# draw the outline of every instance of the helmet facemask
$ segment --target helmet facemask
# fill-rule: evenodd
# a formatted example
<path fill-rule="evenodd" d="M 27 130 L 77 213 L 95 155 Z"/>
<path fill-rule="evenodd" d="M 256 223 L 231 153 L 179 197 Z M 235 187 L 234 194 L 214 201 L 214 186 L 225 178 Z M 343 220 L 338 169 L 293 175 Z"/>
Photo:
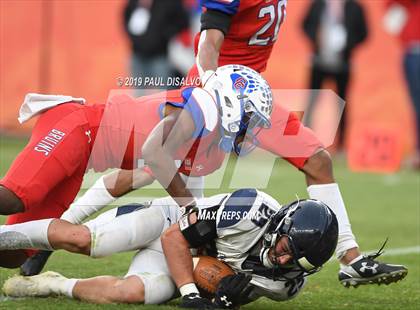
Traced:
<path fill-rule="evenodd" d="M 259 144 L 257 137 L 262 128 L 266 129 L 270 128 L 271 124 L 269 119 L 268 119 L 258 111 L 254 104 L 249 100 L 248 96 L 244 95 L 242 97 L 244 101 L 243 108 L 243 115 L 240 124 L 240 131 L 236 134 L 233 145 L 235 153 L 239 156 L 244 156 L 248 154 L 254 150 Z"/>
<path fill-rule="evenodd" d="M 272 108 L 272 98 L 271 91 L 267 83 L 258 73 L 251 69 L 244 66 L 236 65 L 229 65 L 218 68 L 214 77 L 204 87 L 213 94 L 218 105 L 221 118 L 220 130 L 221 138 L 219 145 L 222 150 L 230 153 L 233 149 L 237 155 L 242 156 L 248 154 L 258 145 L 257 135 L 260 129 L 270 127 L 270 115 Z"/>
<path fill-rule="evenodd" d="M 293 215 L 301 207 L 298 202 L 288 209 L 285 215 L 281 210 L 272 217 L 272 221 L 263 237 L 263 246 L 260 252 L 260 259 L 264 266 L 268 268 L 272 268 L 272 276 L 273 280 L 293 280 L 300 277 L 304 277 L 317 272 L 321 269 L 321 266 L 315 266 L 305 257 L 306 251 L 298 248 L 298 247 L 289 233 L 293 226 Z M 282 236 L 286 236 L 287 238 L 289 253 L 282 253 L 281 255 L 290 254 L 292 256 L 291 261 L 285 264 L 280 264 L 277 259 L 280 255 L 277 255 L 276 250 L 277 244 Z M 274 253 L 274 259 L 270 258 L 269 253 Z"/>

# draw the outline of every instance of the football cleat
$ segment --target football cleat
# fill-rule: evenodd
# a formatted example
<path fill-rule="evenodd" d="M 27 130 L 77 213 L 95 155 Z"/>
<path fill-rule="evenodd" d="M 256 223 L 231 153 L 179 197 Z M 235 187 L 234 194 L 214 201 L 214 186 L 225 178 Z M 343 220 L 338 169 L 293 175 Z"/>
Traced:
<path fill-rule="evenodd" d="M 386 241 L 377 253 L 364 256 L 360 259 L 350 265 L 342 265 L 338 275 L 338 280 L 342 283 L 344 287 L 348 288 L 352 286 L 356 288 L 360 285 L 375 284 L 379 285 L 384 284 L 388 285 L 403 279 L 408 274 L 408 269 L 402 265 L 396 265 L 384 263 L 374 260 L 384 252 L 381 252 L 385 245 Z"/>
<path fill-rule="evenodd" d="M 3 292 L 6 296 L 19 297 L 44 297 L 49 296 L 55 294 L 51 288 L 52 283 L 54 283 L 54 280 L 63 280 L 67 279 L 58 273 L 49 271 L 39 275 L 29 277 L 19 276 L 15 276 L 6 280 L 2 288 Z"/>
<path fill-rule="evenodd" d="M 24 276 L 30 276 L 37 275 L 41 272 L 45 265 L 48 259 L 52 253 L 52 251 L 41 250 L 32 256 L 28 258 L 25 262 L 20 268 L 20 274 Z"/>

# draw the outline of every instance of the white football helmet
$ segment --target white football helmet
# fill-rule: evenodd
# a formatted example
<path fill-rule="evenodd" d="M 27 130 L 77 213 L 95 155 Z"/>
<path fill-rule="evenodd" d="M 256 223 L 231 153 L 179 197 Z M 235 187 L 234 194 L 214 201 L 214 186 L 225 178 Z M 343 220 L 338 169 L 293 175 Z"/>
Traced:
<path fill-rule="evenodd" d="M 268 128 L 271 126 L 270 117 L 273 106 L 271 89 L 268 84 L 259 73 L 248 67 L 234 64 L 222 66 L 217 69 L 214 74 L 207 82 L 204 87 L 214 98 L 219 107 L 221 122 L 221 140 L 219 144 L 223 151 L 230 152 L 233 148 L 238 155 L 245 155 L 254 149 L 257 144 L 255 129 Z M 244 139 L 239 144 L 234 140 L 241 135 L 245 135 L 247 140 L 252 139 L 245 149 Z"/>

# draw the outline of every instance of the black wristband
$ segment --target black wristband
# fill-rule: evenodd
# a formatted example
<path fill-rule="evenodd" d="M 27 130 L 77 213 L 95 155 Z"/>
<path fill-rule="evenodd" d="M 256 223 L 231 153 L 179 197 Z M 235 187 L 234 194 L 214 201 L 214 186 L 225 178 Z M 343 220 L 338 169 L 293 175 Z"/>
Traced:
<path fill-rule="evenodd" d="M 195 212 L 198 218 L 200 212 L 196 211 L 192 211 L 192 212 L 184 214 L 179 221 L 179 224 L 181 232 L 189 244 L 191 248 L 196 248 L 204 245 L 208 243 L 217 238 L 216 225 L 216 220 L 212 219 L 206 220 L 197 218 L 197 220 L 194 224 L 190 222 L 190 215 Z M 205 209 L 211 214 L 217 211 L 218 206 Z"/>

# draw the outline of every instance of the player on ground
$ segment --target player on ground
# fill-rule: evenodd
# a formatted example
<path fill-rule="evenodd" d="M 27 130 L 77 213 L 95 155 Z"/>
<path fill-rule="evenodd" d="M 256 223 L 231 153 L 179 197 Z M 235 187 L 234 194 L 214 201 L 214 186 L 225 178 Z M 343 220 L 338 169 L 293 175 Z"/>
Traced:
<path fill-rule="evenodd" d="M 379 280 L 372 280 L 372 271 L 368 268 L 359 268 L 363 263 L 363 266 L 375 267 L 375 271 L 388 281 L 396 281 L 401 278 L 392 276 L 394 271 L 405 271 L 401 274 L 405 276 L 407 270 L 404 266 L 386 264 L 373 260 L 377 257 L 363 256 L 353 235 L 343 199 L 339 187 L 334 178 L 332 161 L 330 155 L 312 131 L 301 124 L 298 118 L 275 102 L 272 114 L 272 126 L 259 134 L 259 146 L 277 156 L 284 158 L 305 174 L 309 197 L 323 201 L 332 209 L 337 216 L 339 227 L 339 238 L 336 251 L 336 255 L 340 262 L 339 280 L 346 287 L 362 284 L 378 283 Z M 265 71 L 274 43 L 282 36 L 279 32 L 286 15 L 287 0 L 265 0 L 249 1 L 233 0 L 229 1 L 219 0 L 204 0 L 201 21 L 201 32 L 196 39 L 196 66 L 191 69 L 189 76 L 192 79 L 199 74 L 204 84 L 211 80 L 214 71 L 219 66 L 231 63 L 237 63 L 249 66 L 259 72 Z M 296 155 L 290 156 L 290 150 L 297 150 Z M 295 136 L 291 141 L 290 136 Z"/>
<path fill-rule="evenodd" d="M 16 159 L 0 184 L 0 214 L 15 214 L 8 218 L 7 224 L 19 223 L 37 219 L 59 217 L 74 199 L 80 188 L 83 176 L 89 166 L 100 172 L 113 167 L 136 169 L 139 159 L 144 159 L 156 178 L 181 207 L 194 204 L 195 200 L 177 171 L 194 176 L 202 176 L 217 170 L 222 163 L 226 153 L 231 151 L 242 152 L 242 140 L 248 135 L 253 136 L 253 131 L 261 127 L 270 126 L 271 91 L 267 83 L 255 71 L 243 66 L 227 66 L 219 68 L 218 77 L 205 88 L 188 88 L 181 91 L 170 91 L 136 99 L 123 95 L 112 97 L 106 105 L 85 106 L 74 102 L 74 98 L 60 98 L 63 104 L 53 107 L 42 114 L 35 127 L 30 142 Z M 137 181 L 142 185 L 150 177 L 143 171 L 139 172 L 140 176 L 122 171 L 112 178 L 101 180 L 102 203 L 132 190 Z M 0 266 L 17 268 L 27 256 L 28 251 L 0 252 Z M 194 162 L 196 157 L 205 159 L 200 170 L 193 169 L 188 163 Z M 258 90 L 254 91 L 237 82 L 243 80 L 259 86 Z M 175 166 L 174 158 L 183 160 L 180 170 Z M 54 105 L 58 102 L 56 97 L 46 97 Z M 39 103 L 31 107 L 38 108 Z"/>
<path fill-rule="evenodd" d="M 212 304 L 209 300 L 202 298 L 193 283 L 190 247 L 206 246 L 209 253 L 214 253 L 237 272 L 253 274 L 253 281 L 263 283 L 262 287 L 267 291 L 264 295 L 276 300 L 283 300 L 294 296 L 304 284 L 304 277 L 316 272 L 334 253 L 338 236 L 338 226 L 336 217 L 324 203 L 316 200 L 296 201 L 282 208 L 269 196 L 252 189 L 243 189 L 235 192 L 222 203 L 220 208 L 214 208 L 214 220 L 207 220 L 207 214 L 202 215 L 199 211 L 183 215 L 178 223 L 172 225 L 162 236 L 162 245 L 170 272 L 183 298 L 182 306 L 190 308 L 203 308 Z M 216 293 L 216 308 L 234 308 L 254 300 L 254 294 L 261 290 L 241 285 L 239 290 L 233 285 L 238 285 L 239 280 L 226 285 L 224 294 Z M 279 293 L 274 292 L 282 287 Z M 292 285 L 291 290 L 285 290 Z M 233 213 L 237 216 L 228 216 Z"/>
<path fill-rule="evenodd" d="M 234 270 L 248 275 L 234 275 L 223 279 L 216 294 L 216 307 L 232 308 L 264 296 L 280 301 L 289 299 L 297 295 L 304 285 L 304 277 L 317 271 L 333 254 L 337 242 L 338 230 L 336 218 L 325 204 L 314 200 L 301 200 L 282 207 L 271 196 L 254 189 L 242 189 L 229 194 L 221 194 L 198 200 L 195 215 L 200 216 L 201 220 L 183 230 L 184 236 L 192 246 L 206 248 L 209 255 L 217 256 Z M 110 210 L 83 225 L 75 225 L 59 219 L 40 220 L 21 224 L 0 226 L 0 249 L 32 247 L 51 250 L 62 249 L 95 257 L 101 257 L 123 251 L 138 249 L 124 278 L 104 276 L 87 279 L 67 279 L 55 273 L 47 273 L 31 277 L 17 277 L 7 280 L 3 288 L 5 294 L 13 296 L 46 296 L 58 294 L 86 301 L 100 303 L 116 302 L 153 304 L 166 302 L 176 295 L 176 286 L 171 278 L 161 246 L 161 235 L 171 224 L 186 220 L 173 199 L 169 197 L 157 199 L 149 203 L 128 205 Z M 182 302 L 185 307 L 215 306 L 209 301 L 189 294 Z M 170 234 L 166 234 L 166 244 L 174 234 L 172 229 Z M 240 287 L 237 296 L 232 296 L 231 292 Z"/>

